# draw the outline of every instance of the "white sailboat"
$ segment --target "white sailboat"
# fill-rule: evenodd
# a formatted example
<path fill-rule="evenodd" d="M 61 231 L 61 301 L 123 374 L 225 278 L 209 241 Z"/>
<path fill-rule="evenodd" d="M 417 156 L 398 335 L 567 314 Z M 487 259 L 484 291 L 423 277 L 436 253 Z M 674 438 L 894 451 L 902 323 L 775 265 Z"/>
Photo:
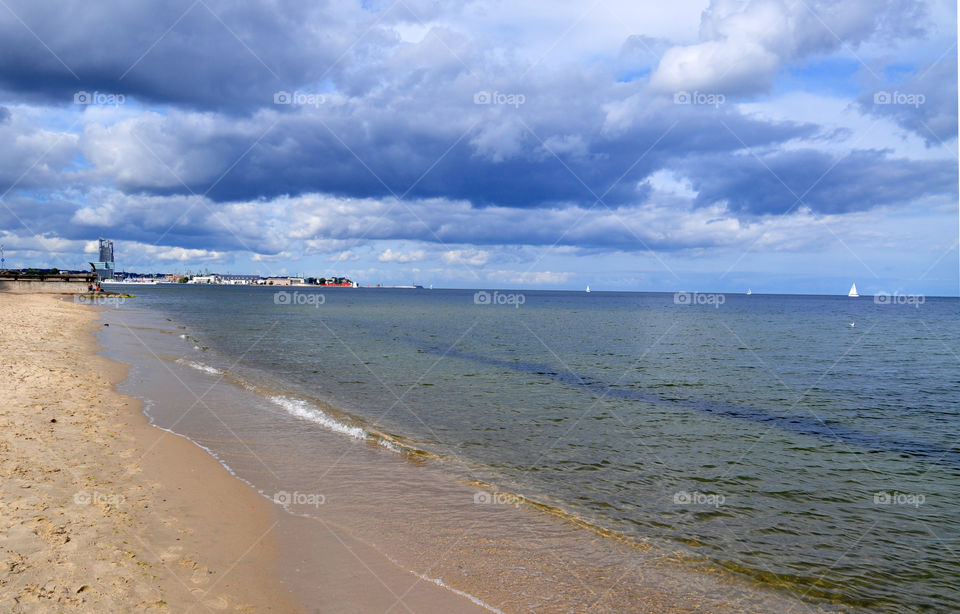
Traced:
<path fill-rule="evenodd" d="M 747 293 L 746 291 L 746 295 L 752 295 L 752 290 L 748 288 Z"/>
<path fill-rule="evenodd" d="M 589 293 L 590 292 L 591 292 L 590 286 L 588 285 L 587 284 L 585 292 Z"/>
<path fill-rule="evenodd" d="M 850 297 L 855 298 L 860 296 L 857 290 L 855 283 L 853 283 L 848 293 L 848 297 Z"/>

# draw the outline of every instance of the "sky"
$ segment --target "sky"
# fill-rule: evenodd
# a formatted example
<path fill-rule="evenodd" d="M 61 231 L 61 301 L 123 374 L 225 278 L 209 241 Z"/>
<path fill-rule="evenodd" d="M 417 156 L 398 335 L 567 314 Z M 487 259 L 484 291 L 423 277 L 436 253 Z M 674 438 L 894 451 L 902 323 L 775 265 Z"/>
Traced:
<path fill-rule="evenodd" d="M 416 283 L 438 287 L 742 292 L 842 294 L 855 282 L 862 293 L 958 295 L 957 4 L 951 1 L 881 0 L 468 1 L 439 3 L 423 0 L 317 2 L 209 0 L 63 2 L 2 0 L 0 8 L 0 232 L 7 267 L 51 266 L 79 270 L 96 257 L 96 238 L 113 239 L 118 270 L 347 276 L 363 285 Z"/>

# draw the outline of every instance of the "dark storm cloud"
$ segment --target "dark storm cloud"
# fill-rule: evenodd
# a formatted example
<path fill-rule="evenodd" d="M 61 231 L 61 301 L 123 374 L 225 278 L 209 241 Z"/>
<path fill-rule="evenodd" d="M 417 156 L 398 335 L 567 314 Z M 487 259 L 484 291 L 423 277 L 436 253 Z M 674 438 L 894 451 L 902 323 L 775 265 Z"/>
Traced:
<path fill-rule="evenodd" d="M 79 151 L 77 147 L 78 139 L 76 135 L 47 130 L 21 122 L 19 116 L 4 107 L 0 107 L 0 194 L 6 194 L 16 189 L 20 190 L 70 184 L 74 179 L 72 164 Z"/>
<path fill-rule="evenodd" d="M 610 205 L 644 202 L 648 188 L 641 183 L 652 172 L 695 151 L 707 153 L 729 152 L 745 146 L 764 147 L 815 134 L 815 126 L 785 122 L 773 123 L 746 118 L 733 111 L 701 110 L 660 102 L 649 108 L 629 109 L 627 123 L 615 132 L 595 129 L 607 116 L 578 97 L 576 89 L 560 97 L 555 92 L 550 101 L 538 102 L 534 91 L 522 109 L 501 110 L 472 104 L 472 94 L 465 91 L 461 97 L 471 99 L 467 107 L 425 102 L 417 108 L 383 110 L 365 102 L 261 118 L 244 124 L 217 120 L 201 135 L 191 119 L 180 116 L 158 117 L 91 135 L 85 146 L 89 158 L 108 170 L 123 190 L 156 194 L 205 193 L 218 202 L 321 192 L 346 197 L 385 197 L 405 194 L 410 198 L 464 199 L 478 206 L 534 207 L 567 203 L 592 204 L 599 196 Z M 119 146 L 132 141 L 135 150 L 149 146 L 157 155 L 141 152 L 140 162 Z M 563 123 L 561 109 L 582 106 L 583 113 Z"/>
<path fill-rule="evenodd" d="M 32 98 L 43 97 L 54 103 L 72 102 L 73 93 L 79 90 L 118 93 L 150 103 L 168 103 L 215 109 L 248 109 L 272 102 L 272 92 L 319 78 L 358 34 L 353 30 L 364 26 L 363 19 L 349 27 L 327 6 L 305 2 L 245 2 L 176 0 L 148 3 L 133 3 L 123 0 L 75 3 L 28 0 L 8 0 L 0 14 L 0 88 Z M 317 24 L 327 26 L 318 33 Z"/>
<path fill-rule="evenodd" d="M 867 113 L 890 118 L 904 128 L 915 133 L 929 145 L 933 146 L 956 139 L 958 130 L 957 111 L 957 74 L 958 66 L 955 53 L 951 51 L 950 55 L 929 66 L 925 66 L 902 80 L 883 84 L 861 94 L 858 99 L 862 110 Z"/>
<path fill-rule="evenodd" d="M 861 211 L 884 205 L 904 205 L 926 196 L 946 194 L 955 189 L 957 182 L 957 165 L 947 161 L 935 161 L 895 159 L 880 151 L 855 151 L 847 155 L 832 155 L 812 150 L 799 150 L 754 157 L 750 155 L 700 157 L 686 166 L 692 185 L 699 193 L 696 202 L 704 206 L 724 201 L 732 211 L 754 215 L 783 214 L 799 207 L 808 207 L 817 213 L 834 214 Z"/>
<path fill-rule="evenodd" d="M 47 199 L 41 202 L 33 198 L 17 196 L 5 198 L 0 206 L 0 229 L 20 235 L 28 235 L 41 234 L 56 229 L 58 235 L 65 238 L 80 238 L 71 236 L 70 220 L 77 208 L 78 204 L 60 199 Z"/>
<path fill-rule="evenodd" d="M 250 250 L 266 253 L 281 252 L 287 238 L 273 233 L 267 216 L 260 217 L 252 224 L 246 225 L 236 220 L 226 206 L 198 197 L 130 197 L 114 191 L 100 191 L 93 196 L 94 204 L 54 196 L 41 198 L 27 194 L 5 198 L 0 209 L 0 228 L 21 236 L 42 235 L 56 228 L 56 235 L 62 239 L 83 241 L 99 235 L 151 245 L 175 245 L 179 247 L 223 251 Z M 134 256 L 128 253 L 128 260 Z"/>

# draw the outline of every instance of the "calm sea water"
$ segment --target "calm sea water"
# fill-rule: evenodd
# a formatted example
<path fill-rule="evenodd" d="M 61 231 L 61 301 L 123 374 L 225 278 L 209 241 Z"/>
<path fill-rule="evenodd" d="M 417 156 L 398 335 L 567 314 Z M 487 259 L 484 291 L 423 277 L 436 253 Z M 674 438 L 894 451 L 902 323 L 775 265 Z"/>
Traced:
<path fill-rule="evenodd" d="M 200 351 L 194 366 L 229 372 L 271 394 L 286 410 L 348 436 L 371 433 L 389 447 L 426 451 L 449 460 L 464 476 L 566 511 L 590 523 L 629 537 L 684 550 L 691 558 L 806 599 L 877 611 L 956 611 L 960 606 L 960 450 L 956 445 L 960 419 L 960 305 L 956 299 L 934 298 L 878 304 L 870 297 L 703 295 L 685 305 L 672 294 L 475 291 L 157 286 L 136 289 L 135 307 L 161 313 L 186 327 Z"/>

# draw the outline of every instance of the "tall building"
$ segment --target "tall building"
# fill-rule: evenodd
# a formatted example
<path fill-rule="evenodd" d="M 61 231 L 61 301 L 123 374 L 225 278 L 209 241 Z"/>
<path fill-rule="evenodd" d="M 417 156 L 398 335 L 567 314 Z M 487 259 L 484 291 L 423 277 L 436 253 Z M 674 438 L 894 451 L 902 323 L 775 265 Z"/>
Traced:
<path fill-rule="evenodd" d="M 99 238 L 99 261 L 94 263 L 97 271 L 98 280 L 110 279 L 113 278 L 115 272 L 114 255 L 114 245 L 112 240 Z"/>
<path fill-rule="evenodd" d="M 112 263 L 114 260 L 113 241 L 100 238 L 99 241 L 99 260 L 104 263 L 108 262 Z"/>

